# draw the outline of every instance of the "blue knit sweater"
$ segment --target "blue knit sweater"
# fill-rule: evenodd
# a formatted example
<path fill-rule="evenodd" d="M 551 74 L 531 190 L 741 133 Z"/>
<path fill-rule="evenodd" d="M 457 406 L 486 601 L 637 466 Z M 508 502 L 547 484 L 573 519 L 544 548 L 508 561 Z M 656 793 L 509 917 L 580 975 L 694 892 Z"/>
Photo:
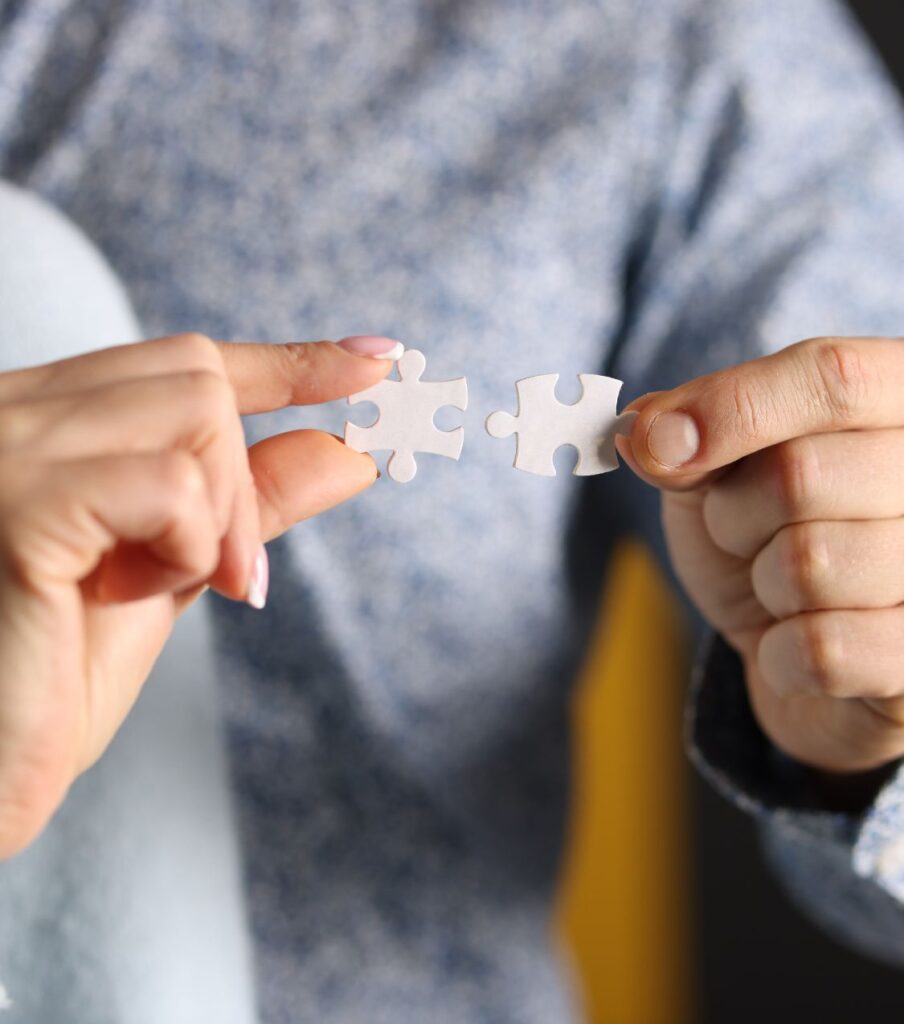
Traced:
<path fill-rule="evenodd" d="M 656 498 L 625 470 L 581 483 L 565 471 L 552 481 L 511 471 L 507 446 L 482 435 L 482 413 L 511 406 L 516 378 L 559 372 L 565 399 L 577 372 L 605 372 L 625 380 L 625 400 L 818 333 L 900 334 L 904 320 L 904 148 L 897 104 L 849 20 L 833 2 L 737 0 L 384 0 L 8 0 L 0 5 L 0 174 L 48 198 L 88 231 L 124 281 L 148 335 L 195 329 L 223 339 L 289 340 L 379 331 L 425 350 L 432 378 L 467 375 L 471 402 L 461 463 L 422 456 L 416 481 L 404 488 L 384 479 L 363 498 L 299 526 L 271 547 L 271 601 L 265 615 L 223 602 L 215 608 L 221 691 L 238 814 L 262 1020 L 269 1022 L 548 1022 L 569 1019 L 571 995 L 550 947 L 548 922 L 567 806 L 569 692 L 613 539 L 636 530 L 660 549 Z M 737 664 L 718 650 L 701 696 L 698 747 L 720 781 L 765 820 L 774 854 L 802 900 L 854 941 L 889 959 L 904 959 L 904 859 L 881 855 L 904 827 L 903 782 L 891 782 L 864 820 L 827 815 L 796 791 L 794 772 L 780 771 L 746 710 Z M 330 407 L 255 418 L 250 437 L 301 424 L 338 428 L 348 410 Z"/>

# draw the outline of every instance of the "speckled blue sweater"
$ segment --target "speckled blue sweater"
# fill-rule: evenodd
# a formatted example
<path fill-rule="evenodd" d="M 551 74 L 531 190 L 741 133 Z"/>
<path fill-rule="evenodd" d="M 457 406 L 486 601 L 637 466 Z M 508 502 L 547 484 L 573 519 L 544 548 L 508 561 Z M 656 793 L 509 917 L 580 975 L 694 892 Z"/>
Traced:
<path fill-rule="evenodd" d="M 568 797 L 567 699 L 609 550 L 618 535 L 638 530 L 661 550 L 655 497 L 625 471 L 582 482 L 562 473 L 552 481 L 510 471 L 507 447 L 482 435 L 480 413 L 512 406 L 512 381 L 532 373 L 602 371 L 626 380 L 626 399 L 817 333 L 900 334 L 904 323 L 904 150 L 898 105 L 847 17 L 833 2 L 738 0 L 265 0 L 0 0 L 0 175 L 47 197 L 87 231 L 124 281 L 148 335 L 194 329 L 225 339 L 283 340 L 380 331 L 426 350 L 432 377 L 468 376 L 472 408 L 461 463 L 422 457 L 416 482 L 402 488 L 385 479 L 363 498 L 304 524 L 271 546 L 271 604 L 264 616 L 223 602 L 215 610 L 220 677 L 263 1022 L 543 1022 L 569 1020 L 571 996 L 549 944 L 548 920 Z M 803 903 L 854 942 L 890 960 L 904 960 L 904 782 L 892 781 L 862 820 L 823 813 L 776 762 L 746 709 L 737 663 L 717 648 L 696 699 L 697 752 L 720 783 L 763 818 L 773 857 Z M 336 428 L 346 413 L 339 407 L 261 417 L 248 424 L 251 436 L 304 423 Z"/>

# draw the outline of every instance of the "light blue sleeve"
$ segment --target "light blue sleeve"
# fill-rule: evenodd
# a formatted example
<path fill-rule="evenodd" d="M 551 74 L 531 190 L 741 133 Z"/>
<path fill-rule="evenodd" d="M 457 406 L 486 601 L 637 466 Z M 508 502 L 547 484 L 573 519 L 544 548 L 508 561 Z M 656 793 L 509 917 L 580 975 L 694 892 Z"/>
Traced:
<path fill-rule="evenodd" d="M 0 1012 L 4 1024 L 44 1022 L 146 1024 L 216 1021 L 220 1024 L 253 1024 L 257 1019 L 238 841 L 206 610 L 201 603 L 183 616 L 133 710 L 102 760 L 78 779 L 45 831 L 27 850 L 0 866 Z M 0 181 L 0 372 L 77 355 L 87 350 L 137 340 L 141 332 L 123 287 L 100 253 L 70 220 L 38 197 Z"/>

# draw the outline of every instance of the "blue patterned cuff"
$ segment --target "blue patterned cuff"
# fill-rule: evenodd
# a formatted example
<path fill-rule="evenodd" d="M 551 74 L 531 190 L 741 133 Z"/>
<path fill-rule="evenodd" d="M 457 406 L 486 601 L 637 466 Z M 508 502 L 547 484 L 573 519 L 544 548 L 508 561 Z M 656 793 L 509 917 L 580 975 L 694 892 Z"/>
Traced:
<path fill-rule="evenodd" d="M 873 879 L 898 901 L 904 903 L 904 765 L 900 764 L 891 779 L 884 786 L 863 818 L 853 852 L 853 866 L 858 875 Z"/>
<path fill-rule="evenodd" d="M 705 777 L 739 808 L 779 828 L 804 833 L 816 839 L 843 844 L 850 849 L 852 870 L 862 877 L 872 879 L 898 901 L 904 902 L 904 765 L 899 763 L 875 775 L 875 785 L 858 811 L 839 811 L 826 796 L 823 777 L 778 750 L 759 727 L 748 700 L 741 659 L 720 636 L 708 636 L 697 661 L 687 707 L 686 736 L 690 756 Z"/>

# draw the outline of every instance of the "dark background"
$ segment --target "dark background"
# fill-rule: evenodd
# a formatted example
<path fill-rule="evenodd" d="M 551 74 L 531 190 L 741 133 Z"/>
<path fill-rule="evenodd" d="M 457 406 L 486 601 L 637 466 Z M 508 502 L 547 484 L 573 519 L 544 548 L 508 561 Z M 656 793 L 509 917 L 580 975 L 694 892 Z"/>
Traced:
<path fill-rule="evenodd" d="M 759 858 L 751 823 L 712 792 L 704 782 L 693 781 L 698 905 L 698 986 L 699 1024 L 881 1024 L 904 1023 L 904 972 L 881 966 L 838 946 L 793 909 Z M 899 0 L 850 0 L 850 5 L 900 86 L 904 91 L 904 4 Z M 904 237 L 902 241 L 902 287 L 904 291 Z"/>

